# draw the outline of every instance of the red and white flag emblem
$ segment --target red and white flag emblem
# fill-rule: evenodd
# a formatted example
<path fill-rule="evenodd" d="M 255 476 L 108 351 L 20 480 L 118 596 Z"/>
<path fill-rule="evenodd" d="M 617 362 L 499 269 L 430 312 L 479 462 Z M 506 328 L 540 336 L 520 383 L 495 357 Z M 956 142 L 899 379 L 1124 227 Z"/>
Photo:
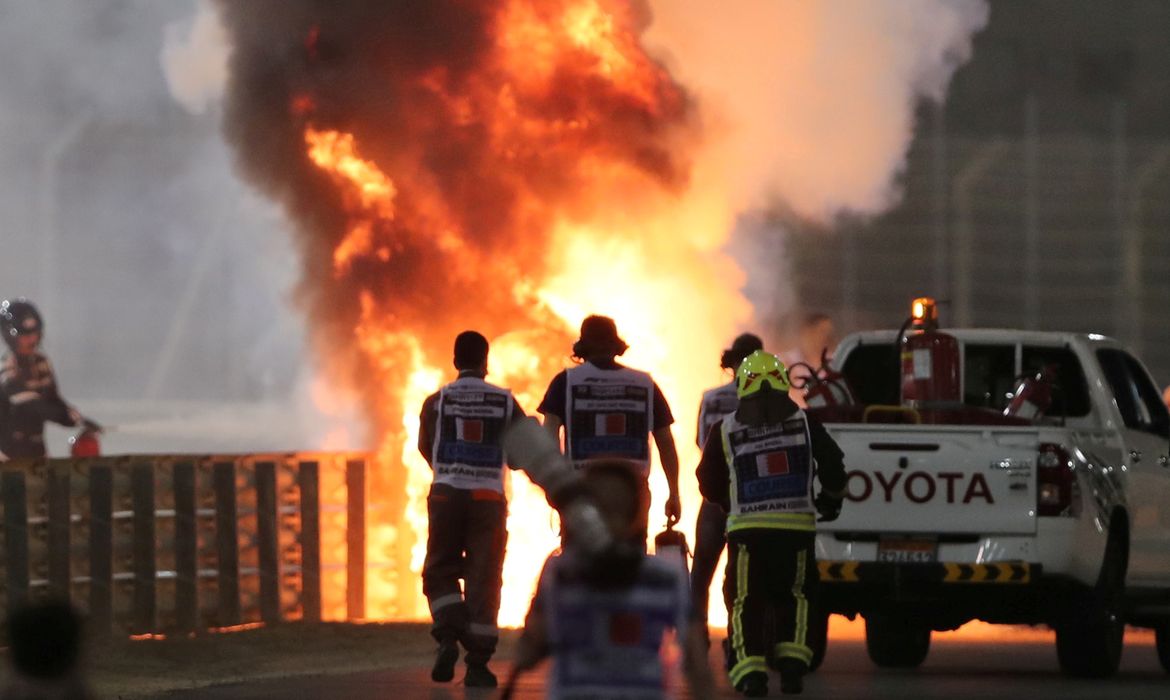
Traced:
<path fill-rule="evenodd" d="M 470 419 L 456 418 L 456 438 L 461 441 L 465 442 L 482 443 L 484 436 L 484 424 L 482 420 L 478 419 Z"/>
<path fill-rule="evenodd" d="M 774 452 L 758 455 L 756 459 L 757 461 L 758 475 L 764 477 L 789 474 L 789 465 L 787 456 L 785 452 Z"/>
<path fill-rule="evenodd" d="M 626 414 L 618 413 L 605 413 L 596 415 L 596 420 L 595 427 L 597 436 L 604 436 L 625 435 L 627 430 Z"/>

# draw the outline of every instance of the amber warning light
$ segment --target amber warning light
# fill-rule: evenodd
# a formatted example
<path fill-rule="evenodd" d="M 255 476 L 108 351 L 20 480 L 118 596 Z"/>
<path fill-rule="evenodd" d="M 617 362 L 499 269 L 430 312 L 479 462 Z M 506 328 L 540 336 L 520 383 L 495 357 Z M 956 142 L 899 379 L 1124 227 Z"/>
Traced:
<path fill-rule="evenodd" d="M 911 315 L 915 326 L 920 327 L 926 326 L 937 327 L 938 323 L 938 315 L 936 302 L 933 298 L 927 297 L 915 298 L 912 304 L 912 311 Z"/>

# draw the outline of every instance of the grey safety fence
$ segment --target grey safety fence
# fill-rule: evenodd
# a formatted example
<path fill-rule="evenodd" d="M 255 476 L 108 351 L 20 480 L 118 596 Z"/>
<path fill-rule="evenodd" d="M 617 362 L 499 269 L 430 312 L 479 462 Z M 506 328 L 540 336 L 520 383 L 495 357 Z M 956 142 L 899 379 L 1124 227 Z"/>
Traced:
<path fill-rule="evenodd" d="M 366 456 L 354 454 L 298 453 L 200 456 L 170 455 L 16 461 L 0 464 L 0 500 L 3 553 L 0 563 L 0 617 L 27 600 L 68 598 L 87 615 L 96 633 L 143 635 L 187 633 L 257 622 L 272 623 L 288 620 L 320 621 L 324 617 L 361 618 L 365 616 Z M 344 591 L 322 591 L 323 572 L 334 582 L 344 570 Z M 323 607 L 330 598 L 338 601 L 328 611 Z"/>

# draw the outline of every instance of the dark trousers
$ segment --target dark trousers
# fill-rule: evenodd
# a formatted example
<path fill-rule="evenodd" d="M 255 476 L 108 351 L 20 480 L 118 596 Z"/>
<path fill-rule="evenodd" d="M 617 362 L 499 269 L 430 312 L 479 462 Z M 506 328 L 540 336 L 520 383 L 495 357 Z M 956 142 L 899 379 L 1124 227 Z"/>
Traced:
<path fill-rule="evenodd" d="M 708 615 L 710 589 L 716 568 L 726 542 L 726 514 L 720 506 L 704 499 L 699 511 L 695 533 L 696 540 L 691 573 L 692 609 L 693 619 L 706 623 Z"/>
<path fill-rule="evenodd" d="M 730 642 L 729 679 L 734 687 L 750 672 L 767 672 L 766 661 L 770 651 L 777 659 L 796 659 L 807 665 L 813 659 L 809 643 L 809 618 L 818 579 L 814 548 L 815 533 L 783 530 L 751 530 L 729 534 L 729 555 L 724 587 L 724 596 L 728 611 L 728 634 Z"/>
<path fill-rule="evenodd" d="M 466 650 L 466 661 L 470 664 L 485 663 L 495 651 L 498 640 L 497 616 L 500 604 L 503 565 L 507 539 L 505 502 L 502 495 L 491 491 L 473 491 L 437 484 L 432 486 L 428 499 L 429 524 L 427 550 L 422 576 L 424 593 L 428 600 L 433 620 L 432 636 L 441 643 L 461 642 Z"/>

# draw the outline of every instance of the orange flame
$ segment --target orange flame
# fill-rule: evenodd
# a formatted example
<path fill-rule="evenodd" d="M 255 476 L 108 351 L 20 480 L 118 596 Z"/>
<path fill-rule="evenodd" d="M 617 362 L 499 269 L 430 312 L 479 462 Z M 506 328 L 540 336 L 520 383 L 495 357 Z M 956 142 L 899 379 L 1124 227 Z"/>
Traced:
<path fill-rule="evenodd" d="M 640 47 L 633 17 L 625 3 L 588 0 L 543 3 L 515 0 L 499 9 L 491 61 L 458 82 L 442 69 L 428 73 L 419 88 L 442 105 L 449 124 L 476 129 L 502 163 L 540 164 L 552 152 L 576 168 L 572 181 L 585 183 L 567 198 L 516 184 L 516 236 L 543 237 L 544 244 L 527 249 L 484 249 L 467 229 L 467 217 L 452 214 L 442 188 L 423 171 L 405 170 L 391 179 L 379 164 L 399 173 L 393 159 L 371 157 L 354 134 L 307 125 L 304 134 L 306 155 L 333 184 L 347 221 L 331 252 L 334 278 L 348 280 L 363 262 L 393 261 L 407 238 L 424 237 L 450 278 L 506 289 L 506 296 L 527 316 L 509 317 L 510 309 L 482 308 L 495 326 L 516 329 L 492 339 L 490 380 L 512 388 L 527 411 L 535 408 L 553 374 L 566 364 L 568 334 L 589 312 L 611 315 L 630 344 L 629 365 L 652 370 L 676 411 L 685 525 L 688 532 L 700 502 L 692 471 L 698 457 L 692 434 L 700 391 L 722 381 L 717 368 L 719 350 L 750 312 L 737 292 L 743 274 L 717 250 L 729 214 L 717 197 L 685 190 L 686 175 L 651 149 L 626 143 L 638 158 L 619 157 L 590 127 L 632 103 L 643 116 L 678 112 L 685 98 Z M 442 307 L 410 320 L 387 310 L 394 307 L 365 287 L 353 332 L 360 366 L 368 371 L 354 382 L 375 395 L 378 471 L 406 474 L 389 496 L 371 484 L 371 501 L 395 501 L 371 512 L 403 515 L 369 519 L 369 561 L 407 562 L 405 567 L 374 567 L 367 576 L 368 606 L 372 618 L 426 618 L 428 613 L 415 576 L 421 571 L 427 530 L 426 497 L 432 473 L 417 452 L 418 412 L 423 400 L 446 380 L 450 339 L 435 328 L 481 326 L 482 319 L 447 318 Z M 501 625 L 521 624 L 542 561 L 558 545 L 557 528 L 543 493 L 518 472 L 508 481 L 510 545 L 505 566 Z M 534 107 L 555 80 L 606 85 L 606 101 Z M 655 502 L 651 517 L 660 518 L 667 485 L 658 467 L 650 480 Z M 401 158 L 411 158 L 411 144 L 403 143 Z M 424 325 L 437 316 L 446 321 L 434 327 Z M 716 604 L 712 621 L 723 619 Z"/>

